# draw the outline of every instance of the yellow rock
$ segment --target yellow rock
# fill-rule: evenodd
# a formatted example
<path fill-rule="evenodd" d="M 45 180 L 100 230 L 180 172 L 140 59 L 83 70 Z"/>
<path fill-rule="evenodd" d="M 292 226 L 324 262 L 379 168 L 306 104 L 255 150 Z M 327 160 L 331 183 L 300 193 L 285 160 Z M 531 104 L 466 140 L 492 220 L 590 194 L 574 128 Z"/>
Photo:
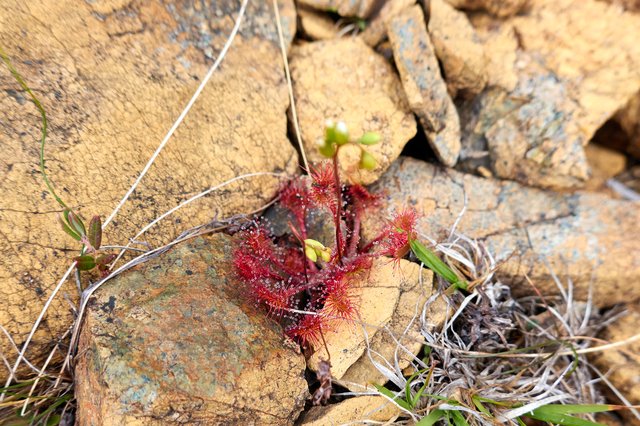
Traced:
<path fill-rule="evenodd" d="M 0 9 L 0 43 L 45 107 L 49 121 L 49 135 L 45 153 L 48 174 L 64 200 L 86 218 L 109 215 L 130 187 L 198 86 L 232 30 L 239 6 L 237 2 L 217 2 L 216 9 L 200 9 L 186 5 L 171 7 L 153 1 L 111 1 L 89 2 L 42 0 L 27 2 L 8 0 Z M 236 176 L 251 172 L 296 172 L 297 156 L 288 140 L 286 112 L 289 102 L 270 2 L 250 2 L 241 31 L 224 60 L 191 111 L 136 190 L 105 231 L 104 244 L 125 244 L 147 223 L 187 198 Z M 38 169 L 40 116 L 3 64 L 0 68 L 0 84 L 10 96 L 0 96 L 0 155 L 1 171 L 0 242 L 0 322 L 18 342 L 23 342 L 42 307 L 80 247 L 59 228 L 56 215 L 61 209 L 46 191 Z M 191 226 L 258 208 L 271 198 L 279 185 L 277 177 L 251 177 L 194 203 L 165 220 L 138 239 L 155 246 L 163 245 Z M 64 285 L 36 336 L 28 359 L 37 363 L 43 349 L 70 325 L 73 317 L 64 293 L 74 300 L 78 294 L 73 280 Z M 284 0 L 280 9 L 288 41 L 295 32 L 295 12 L 292 0 Z M 17 357 L 6 338 L 1 336 L 0 349 L 10 361 Z"/>
<path fill-rule="evenodd" d="M 420 333 L 420 315 L 425 302 L 432 293 L 433 272 L 424 269 L 420 280 L 420 265 L 401 259 L 398 264 L 389 259 L 376 259 L 368 276 L 355 290 L 355 296 L 358 301 L 358 320 L 351 324 L 342 324 L 331 331 L 325 333 L 326 344 L 331 355 L 332 375 L 343 385 L 355 391 L 360 391 L 372 383 L 382 384 L 386 382 L 385 376 L 377 370 L 371 361 L 367 349 L 367 341 L 374 360 L 384 365 L 384 361 L 380 356 L 393 365 L 397 344 L 393 337 L 399 341 L 412 353 L 417 354 L 423 345 Z M 428 314 L 429 321 L 436 326 L 443 323 L 447 308 L 440 302 L 433 305 Z M 327 358 L 326 350 L 322 346 L 308 361 L 310 368 L 315 369 L 319 361 Z M 407 366 L 411 360 L 404 351 L 399 351 L 399 364 L 401 369 Z"/>
<path fill-rule="evenodd" d="M 309 426 L 316 426 L 339 425 L 365 421 L 386 422 L 397 416 L 401 412 L 398 408 L 386 398 L 379 396 L 360 396 L 345 400 L 339 403 L 333 405 L 313 407 L 303 414 L 300 425 Z"/>

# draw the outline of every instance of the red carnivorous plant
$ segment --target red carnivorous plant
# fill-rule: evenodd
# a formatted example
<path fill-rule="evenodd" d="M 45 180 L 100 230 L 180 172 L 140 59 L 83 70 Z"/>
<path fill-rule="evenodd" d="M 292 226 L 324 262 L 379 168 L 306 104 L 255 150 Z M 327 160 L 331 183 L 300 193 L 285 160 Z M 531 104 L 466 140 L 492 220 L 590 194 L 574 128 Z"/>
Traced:
<path fill-rule="evenodd" d="M 310 177 L 296 177 L 284 184 L 279 193 L 279 205 L 289 212 L 289 233 L 280 237 L 272 236 L 264 222 L 243 231 L 242 242 L 233 255 L 237 273 L 248 288 L 248 294 L 267 309 L 270 315 L 279 320 L 284 327 L 285 333 L 309 351 L 320 348 L 324 339 L 323 331 L 357 319 L 357 301 L 354 292 L 354 284 L 363 278 L 371 268 L 373 257 L 384 256 L 400 259 L 410 251 L 410 240 L 414 238 L 415 212 L 407 210 L 396 215 L 379 236 L 363 247 L 360 241 L 360 223 L 365 212 L 377 202 L 378 198 L 358 183 L 343 185 L 340 178 L 338 156 L 340 149 L 347 144 L 358 146 L 361 153 L 359 168 L 371 171 L 377 167 L 376 160 L 364 147 L 380 142 L 380 137 L 374 133 L 366 133 L 358 140 L 351 140 L 345 125 L 341 122 L 327 124 L 324 142 L 319 151 L 330 160 L 310 170 Z M 332 241 L 318 241 L 309 237 L 309 211 L 323 209 L 331 215 L 335 234 Z M 324 393 L 317 401 L 324 403 L 327 397 Z"/>

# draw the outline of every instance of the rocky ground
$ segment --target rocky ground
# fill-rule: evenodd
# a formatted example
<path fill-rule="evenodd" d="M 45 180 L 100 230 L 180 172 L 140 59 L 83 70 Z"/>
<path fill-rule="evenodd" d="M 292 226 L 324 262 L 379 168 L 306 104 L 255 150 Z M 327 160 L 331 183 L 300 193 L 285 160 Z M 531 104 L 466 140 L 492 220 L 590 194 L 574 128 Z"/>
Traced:
<path fill-rule="evenodd" d="M 340 174 L 345 180 L 365 184 L 382 198 L 376 209 L 364 218 L 360 234 L 370 241 L 393 214 L 410 206 L 418 212 L 418 235 L 437 242 L 447 241 L 455 224 L 456 231 L 486 248 L 496 263 L 495 279 L 509 286 L 514 298 L 559 295 L 558 282 L 571 283 L 573 299 L 590 301 L 597 312 L 630 311 L 598 333 L 599 343 L 631 339 L 637 333 L 640 269 L 640 7 L 638 1 L 556 0 L 297 0 L 278 0 L 282 44 L 272 3 L 251 0 L 244 14 L 238 35 L 189 114 L 112 221 L 105 223 L 103 246 L 133 245 L 142 251 L 164 246 L 195 225 L 229 225 L 223 219 L 251 214 L 273 199 L 284 179 L 301 174 L 295 124 L 298 120 L 303 152 L 313 167 L 323 160 L 318 148 L 326 120 L 344 121 L 353 135 L 377 131 L 383 142 L 367 148 L 378 162 L 372 171 L 359 168 L 360 152 L 350 147 L 340 151 Z M 328 406 L 310 407 L 310 386 L 324 353 L 302 352 L 265 313 L 246 300 L 232 264 L 233 249 L 242 242 L 228 231 L 192 239 L 113 278 L 88 298 L 74 364 L 75 401 L 59 422 L 86 424 L 339 424 L 363 420 L 408 422 L 409 415 L 370 386 L 389 379 L 372 361 L 371 352 L 392 360 L 400 338 L 406 351 L 394 367 L 404 372 L 423 349 L 421 324 L 412 321 L 417 308 L 436 294 L 436 277 L 411 260 L 376 261 L 356 290 L 361 327 L 339 328 L 326 335 L 334 380 L 343 392 L 369 392 L 353 398 L 335 398 Z M 220 53 L 238 17 L 241 1 L 9 1 L 0 9 L 0 45 L 44 106 L 49 122 L 45 167 L 59 192 L 81 215 L 108 217 L 135 180 Z M 58 206 L 44 187 L 38 165 L 41 116 L 5 66 L 0 71 L 1 240 L 0 285 L 0 352 L 7 367 L 1 377 L 30 378 L 36 369 L 62 366 L 81 291 L 100 276 L 83 272 L 80 283 L 63 277 L 79 247 L 57 226 Z M 640 404 L 640 348 L 637 341 L 624 347 L 592 354 L 590 361 L 605 373 L 622 395 L 603 391 L 607 401 Z M 154 218 L 194 195 L 234 177 L 263 172 L 241 179 L 192 203 L 138 235 Z M 443 327 L 452 307 L 435 302 L 425 314 L 432 330 Z M 608 424 L 640 424 L 630 411 L 623 411 Z M 291 108 L 282 50 L 286 51 L 296 112 Z M 272 209 L 265 214 L 285 233 L 287 223 Z M 328 232 L 322 216 L 317 222 L 317 238 Z M 43 320 L 31 335 L 34 323 L 50 298 Z M 26 344 L 25 360 L 16 365 L 18 350 Z"/>

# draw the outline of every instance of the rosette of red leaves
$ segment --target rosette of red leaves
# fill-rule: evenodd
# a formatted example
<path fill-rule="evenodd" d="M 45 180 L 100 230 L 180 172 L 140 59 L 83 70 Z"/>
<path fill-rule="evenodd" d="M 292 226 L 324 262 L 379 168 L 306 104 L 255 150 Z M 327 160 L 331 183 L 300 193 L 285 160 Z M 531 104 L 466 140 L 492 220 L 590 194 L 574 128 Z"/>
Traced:
<path fill-rule="evenodd" d="M 291 213 L 291 236 L 276 238 L 272 236 L 264 225 L 256 225 L 244 231 L 241 237 L 242 245 L 235 250 L 234 261 L 237 274 L 247 286 L 247 294 L 259 304 L 265 307 L 269 314 L 281 322 L 289 336 L 305 347 L 317 348 L 322 342 L 323 331 L 356 319 L 358 301 L 353 288 L 371 268 L 373 257 L 386 256 L 399 259 L 409 251 L 409 239 L 413 237 L 416 218 L 415 212 L 408 210 L 399 213 L 385 227 L 382 233 L 364 248 L 359 245 L 360 222 L 366 211 L 377 204 L 378 198 L 361 185 L 341 186 L 331 166 L 327 164 L 311 170 L 311 179 L 298 177 L 282 185 L 278 202 Z M 341 231 L 343 238 L 336 237 L 329 261 L 320 260 L 313 262 L 304 255 L 304 241 L 308 236 L 307 212 L 310 208 L 327 210 L 332 216 L 336 225 L 336 234 Z M 335 247 L 338 243 L 342 244 L 341 257 Z M 339 205 L 343 200 L 347 201 L 344 207 Z"/>

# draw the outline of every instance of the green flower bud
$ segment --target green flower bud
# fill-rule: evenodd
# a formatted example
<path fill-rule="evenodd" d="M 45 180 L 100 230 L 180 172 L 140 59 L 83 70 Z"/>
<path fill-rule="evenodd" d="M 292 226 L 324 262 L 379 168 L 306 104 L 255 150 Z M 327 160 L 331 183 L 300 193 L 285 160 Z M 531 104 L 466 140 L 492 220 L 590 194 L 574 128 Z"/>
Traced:
<path fill-rule="evenodd" d="M 339 121 L 334 127 L 335 131 L 336 143 L 339 145 L 343 145 L 349 142 L 349 134 L 348 129 L 346 125 L 343 121 Z"/>
<path fill-rule="evenodd" d="M 318 259 L 319 256 L 323 261 L 328 262 L 331 257 L 331 249 L 326 247 L 321 243 L 315 240 L 311 239 L 304 239 L 304 248 L 306 257 L 315 263 Z"/>
<path fill-rule="evenodd" d="M 317 262 L 317 252 L 312 248 L 308 246 L 305 246 L 305 256 L 313 262 Z"/>
<path fill-rule="evenodd" d="M 376 144 L 381 140 L 381 136 L 378 133 L 374 132 L 367 132 L 359 139 L 359 143 L 363 144 L 364 145 L 372 145 Z"/>
<path fill-rule="evenodd" d="M 334 143 L 325 142 L 325 144 L 321 144 L 319 147 L 319 152 L 324 156 L 328 158 L 332 158 L 335 154 L 336 152 L 336 148 L 334 144 Z"/>
<path fill-rule="evenodd" d="M 375 169 L 377 165 L 377 161 L 376 161 L 375 157 L 368 152 L 363 150 L 361 153 L 361 156 L 359 165 L 360 169 L 368 170 L 370 171 Z"/>

